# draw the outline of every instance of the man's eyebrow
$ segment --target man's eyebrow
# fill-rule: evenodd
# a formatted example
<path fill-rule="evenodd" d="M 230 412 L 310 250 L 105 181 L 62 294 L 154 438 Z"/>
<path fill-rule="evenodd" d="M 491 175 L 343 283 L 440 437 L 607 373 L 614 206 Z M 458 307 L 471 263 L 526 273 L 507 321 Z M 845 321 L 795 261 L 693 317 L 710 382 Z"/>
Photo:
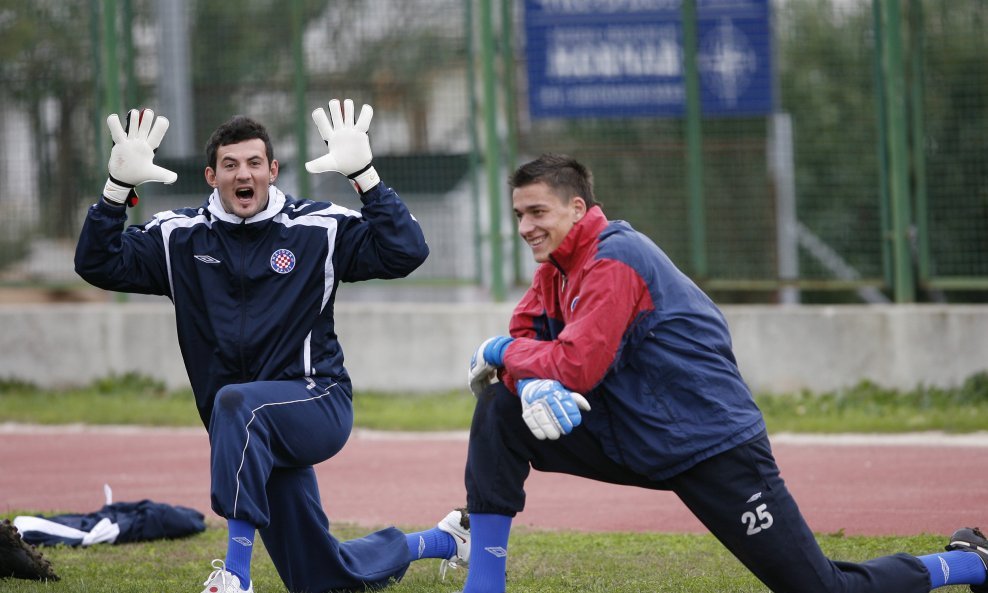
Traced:
<path fill-rule="evenodd" d="M 532 210 L 546 207 L 544 202 L 538 202 L 538 203 L 528 204 L 521 208 L 513 208 L 517 211 L 522 210 Z"/>
<path fill-rule="evenodd" d="M 252 160 L 257 159 L 259 160 L 265 158 L 260 154 L 255 154 L 253 155 L 249 155 L 243 158 L 243 160 Z M 229 160 L 235 161 L 242 160 L 230 154 L 225 154 L 220 160 L 224 161 Z"/>

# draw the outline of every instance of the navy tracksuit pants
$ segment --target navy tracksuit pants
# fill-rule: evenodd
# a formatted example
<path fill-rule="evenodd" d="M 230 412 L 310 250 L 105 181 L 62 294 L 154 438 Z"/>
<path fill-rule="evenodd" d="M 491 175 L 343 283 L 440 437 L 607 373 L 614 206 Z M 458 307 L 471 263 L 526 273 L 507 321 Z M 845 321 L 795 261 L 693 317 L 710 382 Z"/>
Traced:
<path fill-rule="evenodd" d="M 330 534 L 328 519 L 323 510 L 313 465 L 331 458 L 342 449 L 351 432 L 353 416 L 349 390 L 338 384 L 315 380 L 304 379 L 227 385 L 217 393 L 208 431 L 211 445 L 212 507 L 219 516 L 244 520 L 256 525 L 274 564 L 289 592 L 357 591 L 384 586 L 403 576 L 410 562 L 404 533 L 391 527 L 358 539 L 340 542 Z"/>
<path fill-rule="evenodd" d="M 522 419 L 519 399 L 500 384 L 493 385 L 478 400 L 471 428 L 466 476 L 469 512 L 514 516 L 525 507 L 524 483 L 531 469 L 569 474 L 605 482 L 674 492 L 715 537 L 770 589 L 777 593 L 927 593 L 931 586 L 928 571 L 916 557 L 902 553 L 858 564 L 830 560 L 823 553 L 782 479 L 765 433 L 733 449 L 706 460 L 669 479 L 656 481 L 631 471 L 607 457 L 591 432 L 584 425 L 555 441 L 536 440 Z"/>

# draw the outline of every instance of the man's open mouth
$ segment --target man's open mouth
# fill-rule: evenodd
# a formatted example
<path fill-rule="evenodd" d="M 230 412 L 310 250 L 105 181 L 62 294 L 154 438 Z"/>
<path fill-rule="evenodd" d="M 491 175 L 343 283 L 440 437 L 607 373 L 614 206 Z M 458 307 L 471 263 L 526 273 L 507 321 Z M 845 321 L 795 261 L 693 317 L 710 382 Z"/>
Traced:
<path fill-rule="evenodd" d="M 240 199 L 249 199 L 253 198 L 254 194 L 254 190 L 251 188 L 241 188 L 236 190 L 235 195 Z"/>

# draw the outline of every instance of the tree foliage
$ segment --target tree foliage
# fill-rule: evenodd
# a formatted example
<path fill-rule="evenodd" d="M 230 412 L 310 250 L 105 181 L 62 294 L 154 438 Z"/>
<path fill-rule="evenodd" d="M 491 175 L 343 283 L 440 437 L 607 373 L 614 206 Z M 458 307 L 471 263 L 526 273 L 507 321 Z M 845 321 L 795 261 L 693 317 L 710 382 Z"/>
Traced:
<path fill-rule="evenodd" d="M 21 154 L 18 158 L 30 158 L 36 163 L 41 202 L 49 216 L 44 217 L 46 232 L 56 237 L 70 237 L 76 233 L 75 216 L 85 195 L 89 195 L 92 163 L 89 152 L 80 148 L 91 144 L 92 132 L 91 115 L 93 88 L 94 68 L 92 47 L 89 36 L 81 33 L 80 24 L 90 23 L 87 3 L 50 0 L 25 1 L 3 10 L 0 22 L 0 78 L 4 93 L 24 109 L 29 118 L 33 143 L 29 155 Z"/>

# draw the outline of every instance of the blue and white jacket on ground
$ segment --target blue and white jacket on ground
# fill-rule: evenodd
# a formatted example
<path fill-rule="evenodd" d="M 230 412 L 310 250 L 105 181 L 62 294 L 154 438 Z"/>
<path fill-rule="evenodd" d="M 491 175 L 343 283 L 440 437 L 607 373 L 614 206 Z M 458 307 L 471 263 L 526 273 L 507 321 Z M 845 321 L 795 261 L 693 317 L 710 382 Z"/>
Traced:
<path fill-rule="evenodd" d="M 124 229 L 127 209 L 110 205 L 101 200 L 89 209 L 75 255 L 76 272 L 89 283 L 108 290 L 168 296 L 175 304 L 179 342 L 203 424 L 208 427 L 216 391 L 228 384 L 309 377 L 326 377 L 349 392 L 350 382 L 335 330 L 333 311 L 338 283 L 404 277 L 425 261 L 429 251 L 420 227 L 396 193 L 382 183 L 361 195 L 363 206 L 360 213 L 331 203 L 294 199 L 271 186 L 267 208 L 247 220 L 225 212 L 215 190 L 203 206 L 157 213 L 149 222 Z"/>
<path fill-rule="evenodd" d="M 190 508 L 159 503 L 149 500 L 135 502 L 121 502 L 104 505 L 99 511 L 86 514 L 64 514 L 47 517 L 17 516 L 13 523 L 20 533 L 25 542 L 35 545 L 53 546 L 61 544 L 71 546 L 87 546 L 99 543 L 123 543 L 184 537 L 205 531 L 204 514 Z"/>

